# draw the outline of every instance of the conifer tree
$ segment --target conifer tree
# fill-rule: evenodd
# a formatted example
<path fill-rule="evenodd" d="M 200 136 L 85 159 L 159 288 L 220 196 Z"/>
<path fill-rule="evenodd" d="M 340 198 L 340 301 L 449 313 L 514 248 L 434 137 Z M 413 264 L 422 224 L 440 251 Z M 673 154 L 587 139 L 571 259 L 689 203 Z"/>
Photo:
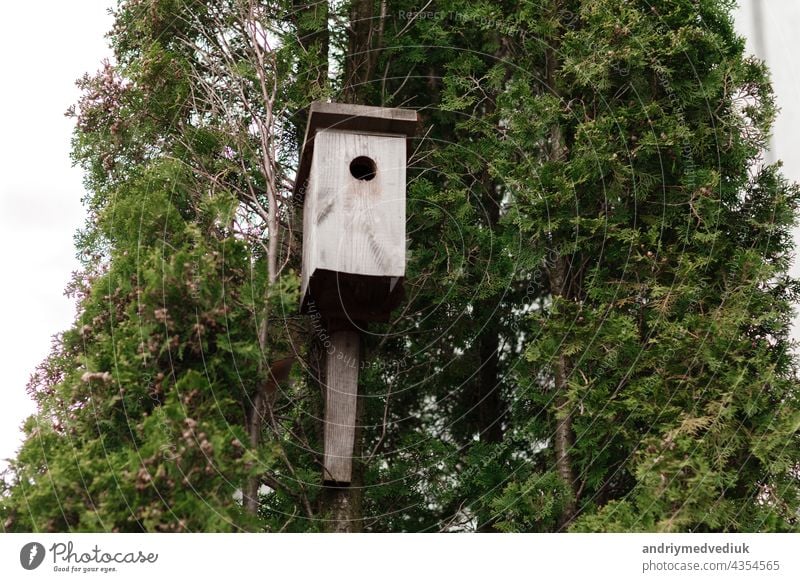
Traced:
<path fill-rule="evenodd" d="M 480 2 L 438 0 L 423 10 L 408 0 L 313 3 L 293 1 L 120 0 L 110 38 L 116 58 L 80 81 L 84 96 L 71 112 L 75 119 L 74 158 L 86 171 L 87 226 L 75 239 L 84 266 L 69 287 L 79 303 L 75 325 L 57 338 L 51 355 L 33 376 L 29 388 L 39 411 L 26 422 L 27 440 L 6 475 L 0 510 L 7 531 L 793 531 L 797 529 L 800 413 L 795 347 L 788 333 L 799 284 L 788 275 L 800 191 L 762 158 L 776 110 L 766 67 L 744 53 L 744 42 L 734 31 L 729 0 L 563 0 Z M 323 99 L 417 109 L 424 120 L 409 162 L 407 299 L 391 321 L 365 334 L 354 486 L 337 492 L 320 488 L 322 357 L 318 330 L 297 311 L 301 213 L 291 188 L 309 102 Z"/>

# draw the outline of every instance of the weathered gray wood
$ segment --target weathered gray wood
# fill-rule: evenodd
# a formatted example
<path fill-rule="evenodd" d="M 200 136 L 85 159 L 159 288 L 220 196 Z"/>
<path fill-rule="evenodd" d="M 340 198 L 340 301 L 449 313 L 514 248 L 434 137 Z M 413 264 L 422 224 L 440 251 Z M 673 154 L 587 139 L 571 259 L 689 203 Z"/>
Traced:
<path fill-rule="evenodd" d="M 311 104 L 301 157 L 295 182 L 295 195 L 301 200 L 305 194 L 308 178 L 316 143 L 315 137 L 318 131 L 329 128 L 345 131 L 383 133 L 406 137 L 414 135 L 420 121 L 416 111 L 406 109 L 377 107 L 338 103 L 330 103 L 318 101 Z"/>
<path fill-rule="evenodd" d="M 316 101 L 311 104 L 309 111 L 309 124 L 307 128 L 306 138 L 318 129 L 331 128 L 360 132 L 368 132 L 373 131 L 411 135 L 416 131 L 418 123 L 418 115 L 416 111 L 408 109 L 381 107 L 353 104 Z"/>
<path fill-rule="evenodd" d="M 331 332 L 331 344 L 326 360 L 326 395 L 324 441 L 323 481 L 346 485 L 351 482 L 357 403 L 357 392 L 360 348 L 358 332 L 353 330 L 341 330 Z"/>
<path fill-rule="evenodd" d="M 316 134 L 316 151 L 311 167 L 305 201 L 303 261 L 301 294 L 305 297 L 311 276 L 319 269 L 348 274 L 384 277 L 403 277 L 405 273 L 405 184 L 406 180 L 405 137 L 349 132 L 327 129 Z M 358 180 L 350 172 L 350 161 L 362 155 L 374 161 L 376 169 L 375 178 L 368 180 Z"/>

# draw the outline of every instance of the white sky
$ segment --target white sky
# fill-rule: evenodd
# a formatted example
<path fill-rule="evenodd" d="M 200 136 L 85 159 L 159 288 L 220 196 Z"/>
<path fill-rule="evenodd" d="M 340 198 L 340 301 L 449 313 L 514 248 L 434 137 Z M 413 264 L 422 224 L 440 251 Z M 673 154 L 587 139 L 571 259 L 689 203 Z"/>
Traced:
<path fill-rule="evenodd" d="M 75 313 L 72 303 L 62 292 L 76 266 L 72 237 L 83 221 L 81 171 L 71 167 L 69 156 L 72 121 L 62 116 L 67 107 L 76 101 L 78 93 L 73 81 L 85 72 L 98 70 L 101 60 L 110 54 L 104 35 L 112 23 L 106 10 L 115 3 L 111 0 L 46 0 L 37 2 L 5 2 L 0 23 L 0 68 L 4 81 L 0 99 L 0 257 L 3 265 L 0 304 L 6 311 L 0 345 L 3 384 L 0 405 L 0 460 L 13 456 L 21 440 L 20 425 L 35 408 L 24 391 L 29 375 L 49 351 L 51 336 L 69 326 Z M 772 68 L 775 87 L 782 110 L 773 144 L 777 157 L 784 160 L 787 177 L 800 181 L 800 34 L 800 3 L 796 0 L 761 0 L 765 19 L 767 59 Z M 743 0 L 737 19 L 740 32 L 750 35 L 753 2 L 760 0 Z M 796 265 L 793 273 L 800 276 L 800 266 Z"/>
<path fill-rule="evenodd" d="M 36 2 L 4 1 L 0 23 L 0 69 L 3 79 L 0 101 L 0 256 L 2 268 L 0 287 L 0 305 L 5 311 L 0 339 L 0 368 L 2 376 L 0 408 L 0 460 L 13 456 L 19 445 L 21 423 L 35 408 L 24 391 L 29 375 L 49 351 L 51 335 L 69 327 L 74 315 L 73 303 L 62 294 L 72 271 L 77 268 L 72 236 L 83 223 L 81 171 L 72 167 L 69 156 L 72 122 L 63 115 L 68 106 L 76 101 L 79 92 L 73 82 L 85 72 L 97 70 L 103 57 L 110 55 L 104 35 L 113 22 L 107 12 L 113 0 L 45 0 Z"/>

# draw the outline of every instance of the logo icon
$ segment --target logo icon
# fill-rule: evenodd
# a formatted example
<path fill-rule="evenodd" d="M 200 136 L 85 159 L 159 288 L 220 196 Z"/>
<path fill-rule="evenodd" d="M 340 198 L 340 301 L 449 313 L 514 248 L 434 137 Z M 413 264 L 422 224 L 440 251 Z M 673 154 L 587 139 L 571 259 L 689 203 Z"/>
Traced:
<path fill-rule="evenodd" d="M 45 557 L 45 549 L 43 545 L 37 542 L 30 542 L 23 546 L 20 552 L 20 562 L 23 568 L 27 570 L 33 570 L 40 566 Z"/>

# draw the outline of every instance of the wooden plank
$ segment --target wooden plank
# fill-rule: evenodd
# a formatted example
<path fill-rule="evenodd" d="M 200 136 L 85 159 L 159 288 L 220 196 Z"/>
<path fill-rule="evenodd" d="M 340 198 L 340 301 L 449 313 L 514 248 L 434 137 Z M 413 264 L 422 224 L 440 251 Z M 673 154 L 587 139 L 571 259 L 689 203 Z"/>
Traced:
<path fill-rule="evenodd" d="M 316 197 L 311 178 L 309 178 L 309 190 L 304 202 L 303 217 L 303 230 L 302 237 L 303 241 L 302 252 L 301 277 L 301 307 L 304 308 L 306 304 L 306 297 L 311 275 L 312 275 L 316 268 Z"/>
<path fill-rule="evenodd" d="M 407 109 L 376 107 L 338 103 L 317 102 L 311 103 L 302 152 L 294 187 L 294 194 L 299 200 L 303 199 L 308 189 L 308 180 L 316 143 L 316 135 L 319 131 L 329 128 L 358 132 L 375 132 L 407 137 L 414 136 L 419 126 L 419 117 L 416 111 Z"/>
<path fill-rule="evenodd" d="M 324 441 L 323 481 L 340 484 L 349 484 L 352 476 L 352 460 L 355 437 L 360 341 L 358 332 L 353 330 L 340 330 L 331 333 L 331 348 L 327 356 L 326 369 L 326 395 Z"/>
<path fill-rule="evenodd" d="M 315 269 L 325 269 L 341 273 L 376 276 L 401 277 L 405 275 L 406 253 L 405 226 L 406 216 L 405 191 L 406 169 L 403 151 L 405 139 L 397 137 L 361 134 L 325 129 L 317 135 L 318 146 L 310 177 L 311 188 L 304 215 L 304 228 L 313 230 L 304 232 L 309 243 L 308 254 L 304 253 L 303 291 Z M 350 161 L 362 155 L 374 160 L 377 171 L 372 180 L 357 180 L 350 172 Z"/>
<path fill-rule="evenodd" d="M 351 133 L 325 129 L 317 135 L 318 147 L 309 177 L 309 187 L 304 204 L 303 229 L 303 258 L 301 280 L 301 300 L 305 306 L 310 279 L 316 270 L 327 270 L 348 274 L 399 278 L 405 275 L 406 253 L 405 223 L 406 213 L 404 139 L 393 136 Z M 369 157 L 376 163 L 376 176 L 370 180 L 357 180 L 350 172 L 350 161 L 361 156 Z"/>
<path fill-rule="evenodd" d="M 409 109 L 381 107 L 342 103 L 317 101 L 312 103 L 309 109 L 309 120 L 305 137 L 312 135 L 319 129 L 332 128 L 343 130 L 362 132 L 382 132 L 409 135 L 413 135 L 417 129 L 418 121 L 418 115 L 416 111 Z"/>

